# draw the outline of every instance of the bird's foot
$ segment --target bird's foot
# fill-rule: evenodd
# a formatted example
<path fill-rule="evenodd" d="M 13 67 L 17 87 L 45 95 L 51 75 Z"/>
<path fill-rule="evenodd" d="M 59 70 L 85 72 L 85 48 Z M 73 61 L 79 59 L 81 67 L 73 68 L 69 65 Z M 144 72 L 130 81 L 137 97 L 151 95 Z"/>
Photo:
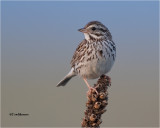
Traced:
<path fill-rule="evenodd" d="M 87 91 L 87 95 L 90 95 L 93 90 L 94 93 L 95 91 L 98 96 L 98 91 L 94 88 L 93 87 L 89 87 L 89 90 Z"/>

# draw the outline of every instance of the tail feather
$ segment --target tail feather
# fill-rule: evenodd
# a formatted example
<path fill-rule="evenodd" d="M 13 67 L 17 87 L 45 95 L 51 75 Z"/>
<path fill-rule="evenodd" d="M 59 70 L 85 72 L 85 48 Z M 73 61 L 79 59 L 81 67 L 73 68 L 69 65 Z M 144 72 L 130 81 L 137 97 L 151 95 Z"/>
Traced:
<path fill-rule="evenodd" d="M 72 77 L 65 77 L 64 79 L 60 81 L 57 85 L 57 87 L 61 86 L 65 86 L 69 81 Z"/>
<path fill-rule="evenodd" d="M 75 71 L 74 73 L 73 67 L 70 72 L 57 84 L 57 87 L 61 86 L 65 86 L 69 81 L 71 78 L 75 76 Z"/>

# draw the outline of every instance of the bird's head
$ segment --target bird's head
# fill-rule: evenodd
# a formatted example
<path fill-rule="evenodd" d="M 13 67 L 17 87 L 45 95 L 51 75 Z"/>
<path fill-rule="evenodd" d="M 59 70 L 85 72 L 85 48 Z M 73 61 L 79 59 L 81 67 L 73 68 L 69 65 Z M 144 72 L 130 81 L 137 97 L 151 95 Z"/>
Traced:
<path fill-rule="evenodd" d="M 93 21 L 89 22 L 88 24 L 86 24 L 84 28 L 80 29 L 79 30 L 79 31 L 84 33 L 85 37 L 85 39 L 89 40 L 92 39 L 99 39 L 110 38 L 108 39 L 112 38 L 112 37 L 107 27 L 104 26 L 101 22 L 97 21 Z"/>

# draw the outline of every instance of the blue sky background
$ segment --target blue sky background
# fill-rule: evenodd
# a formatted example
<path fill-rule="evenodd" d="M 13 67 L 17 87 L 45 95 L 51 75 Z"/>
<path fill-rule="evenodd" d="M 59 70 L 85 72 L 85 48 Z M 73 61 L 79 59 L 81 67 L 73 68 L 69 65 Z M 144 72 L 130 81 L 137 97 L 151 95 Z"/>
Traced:
<path fill-rule="evenodd" d="M 108 27 L 111 32 L 117 47 L 117 56 L 115 64 L 108 75 L 112 77 L 112 85 L 109 91 L 109 103 L 107 111 L 103 116 L 103 121 L 102 126 L 112 126 L 116 127 L 121 126 L 138 127 L 142 126 L 147 127 L 158 126 L 158 51 L 159 35 L 158 2 L 154 1 L 134 1 L 119 1 L 83 2 L 85 1 L 77 2 L 72 1 L 64 2 L 43 1 L 35 2 L 19 2 L 21 1 L 7 2 L 1 2 L 2 54 L 2 125 L 7 126 L 80 126 L 81 120 L 84 114 L 87 87 L 79 77 L 73 78 L 65 88 L 55 88 L 56 84 L 65 76 L 70 69 L 70 61 L 77 46 L 84 38 L 83 34 L 76 31 L 90 21 L 95 20 L 100 21 Z M 30 117 L 22 118 L 11 117 L 7 114 L 10 112 L 16 112 L 29 113 Z M 95 83 L 97 80 L 91 80 L 90 83 Z M 71 118 L 67 118 L 69 114 Z"/>

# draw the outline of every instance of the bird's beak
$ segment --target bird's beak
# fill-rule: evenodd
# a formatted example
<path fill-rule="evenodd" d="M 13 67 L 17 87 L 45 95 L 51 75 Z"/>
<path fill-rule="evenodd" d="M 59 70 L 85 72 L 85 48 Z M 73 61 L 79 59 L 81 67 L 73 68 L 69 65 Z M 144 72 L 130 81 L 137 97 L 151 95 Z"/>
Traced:
<path fill-rule="evenodd" d="M 88 32 L 87 29 L 83 28 L 77 30 L 83 33 L 87 33 Z"/>

